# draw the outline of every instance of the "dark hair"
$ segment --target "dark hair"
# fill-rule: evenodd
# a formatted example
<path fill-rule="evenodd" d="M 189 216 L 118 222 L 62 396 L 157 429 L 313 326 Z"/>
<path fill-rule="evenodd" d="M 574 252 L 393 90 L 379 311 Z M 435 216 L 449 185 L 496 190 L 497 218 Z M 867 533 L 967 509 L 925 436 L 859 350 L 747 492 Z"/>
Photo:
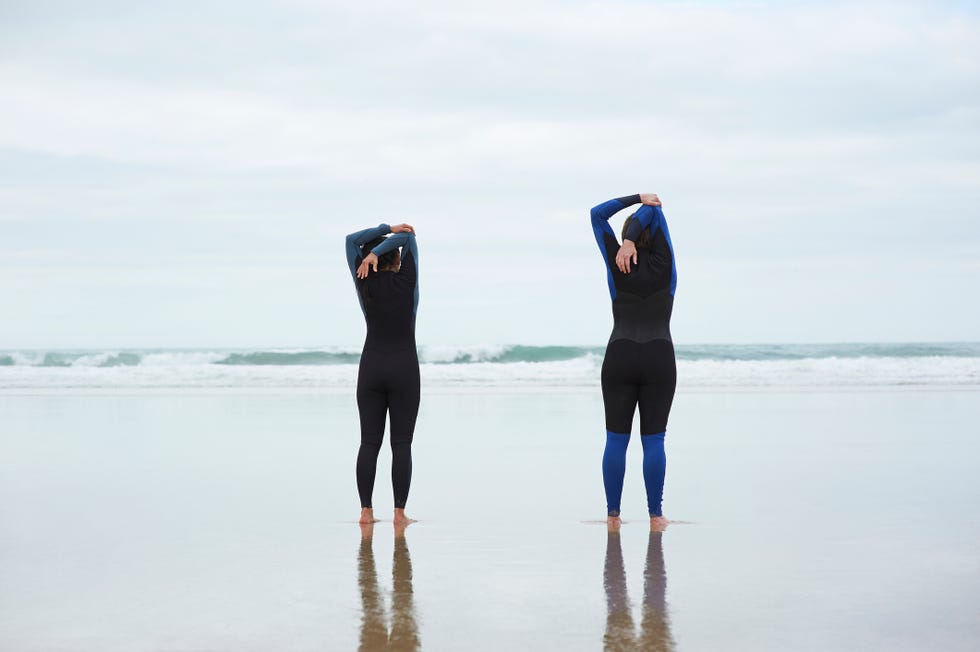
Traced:
<path fill-rule="evenodd" d="M 398 263 L 399 252 L 398 248 L 394 248 L 378 257 L 378 271 L 396 267 Z M 368 273 L 368 277 L 358 283 L 358 289 L 362 299 L 365 304 L 369 303 L 371 300 L 368 284 L 364 282 L 374 273 L 373 268 L 369 268 Z M 384 241 L 385 237 L 380 237 L 372 240 L 365 244 L 361 248 L 361 256 L 362 260 L 372 253 L 372 249 L 376 247 Z"/>
<path fill-rule="evenodd" d="M 398 261 L 399 251 L 397 247 L 378 257 L 378 269 L 380 270 L 395 267 Z M 361 253 L 362 260 L 368 256 L 372 251 L 376 247 L 386 240 L 383 236 L 369 242 L 362 246 Z"/>
<path fill-rule="evenodd" d="M 648 250 L 652 248 L 653 239 L 650 227 L 648 226 L 642 230 L 637 238 L 634 242 L 637 249 L 644 249 Z M 626 239 L 629 228 L 636 219 L 634 213 L 628 217 L 623 226 L 622 233 L 622 239 Z"/>

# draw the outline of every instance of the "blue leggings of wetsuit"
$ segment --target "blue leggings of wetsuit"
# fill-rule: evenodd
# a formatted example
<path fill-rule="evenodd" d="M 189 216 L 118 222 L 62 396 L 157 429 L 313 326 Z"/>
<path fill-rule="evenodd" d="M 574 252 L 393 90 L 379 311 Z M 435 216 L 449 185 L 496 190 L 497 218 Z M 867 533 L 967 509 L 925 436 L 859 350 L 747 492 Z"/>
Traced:
<path fill-rule="evenodd" d="M 665 218 L 660 207 L 643 206 L 635 213 L 627 228 L 626 238 L 639 243 L 637 261 L 628 274 L 622 273 L 614 263 L 620 245 L 608 223 L 610 217 L 627 206 L 640 202 L 639 195 L 609 200 L 593 208 L 591 214 L 594 233 L 605 263 L 614 317 L 614 326 L 605 354 L 601 374 L 606 426 L 606 444 L 602 461 L 602 468 L 608 515 L 619 516 L 626 462 L 626 455 L 635 411 L 639 406 L 644 478 L 649 515 L 661 516 L 666 461 L 664 443 L 667 422 L 676 386 L 676 364 L 669 326 L 676 280 L 673 249 Z"/>

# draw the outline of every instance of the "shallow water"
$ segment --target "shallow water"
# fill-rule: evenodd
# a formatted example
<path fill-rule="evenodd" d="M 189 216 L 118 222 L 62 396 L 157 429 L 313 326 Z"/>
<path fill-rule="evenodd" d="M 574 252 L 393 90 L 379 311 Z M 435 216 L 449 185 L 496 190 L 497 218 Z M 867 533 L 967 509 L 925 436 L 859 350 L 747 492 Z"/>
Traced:
<path fill-rule="evenodd" d="M 362 540 L 353 477 L 357 427 L 353 396 L 343 393 L 266 392 L 0 395 L 0 650 L 268 650 L 443 649 L 668 649 L 684 650 L 975 649 L 980 633 L 980 482 L 976 425 L 980 417 L 977 391 L 919 391 L 678 393 L 669 428 L 665 513 L 686 522 L 653 537 L 646 531 L 639 442 L 631 445 L 623 506 L 625 523 L 619 536 L 592 522 L 604 515 L 599 459 L 603 442 L 601 399 L 595 391 L 567 389 L 524 393 L 488 390 L 426 393 L 420 412 L 410 513 L 420 520 L 397 542 L 390 522 L 377 523 L 369 543 Z M 389 460 L 384 449 L 374 498 L 380 517 L 390 518 Z"/>

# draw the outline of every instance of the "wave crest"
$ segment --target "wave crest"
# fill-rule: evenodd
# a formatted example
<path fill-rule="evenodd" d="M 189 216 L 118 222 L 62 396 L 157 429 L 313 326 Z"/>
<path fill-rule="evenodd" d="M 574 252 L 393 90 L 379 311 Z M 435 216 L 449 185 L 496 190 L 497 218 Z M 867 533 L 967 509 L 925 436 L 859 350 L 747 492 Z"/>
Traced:
<path fill-rule="evenodd" d="M 214 362 L 214 364 L 227 365 L 252 365 L 261 366 L 266 365 L 281 366 L 304 365 L 358 364 L 360 354 L 345 352 L 339 353 L 320 351 L 279 352 L 266 351 L 239 353 L 233 353 L 222 359 Z"/>
<path fill-rule="evenodd" d="M 243 387 L 354 387 L 360 352 L 353 348 L 315 349 L 223 350 L 0 351 L 0 389 L 98 387 L 138 388 Z M 885 345 L 709 345 L 677 347 L 678 388 L 707 387 L 758 388 L 772 387 L 946 386 L 980 387 L 980 344 L 943 344 Z M 420 349 L 423 384 L 435 387 L 571 387 L 598 386 L 604 347 L 519 345 L 513 346 L 427 346 Z"/>

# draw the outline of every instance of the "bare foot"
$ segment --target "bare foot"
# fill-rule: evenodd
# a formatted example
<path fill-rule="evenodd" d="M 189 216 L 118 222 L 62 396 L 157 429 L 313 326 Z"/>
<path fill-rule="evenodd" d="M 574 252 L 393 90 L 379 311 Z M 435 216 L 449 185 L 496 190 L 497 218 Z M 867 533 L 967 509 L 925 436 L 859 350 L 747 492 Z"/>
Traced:
<path fill-rule="evenodd" d="M 407 517 L 403 508 L 394 508 L 394 514 L 393 521 L 396 526 L 400 526 L 403 529 L 409 525 L 417 521 L 408 517 Z"/>
<path fill-rule="evenodd" d="M 662 532 L 666 530 L 670 522 L 665 517 L 661 516 L 650 516 L 650 532 Z"/>
<path fill-rule="evenodd" d="M 397 539 L 405 537 L 405 533 L 408 526 L 416 521 L 410 519 L 406 519 L 407 522 L 401 522 L 403 523 L 395 522 L 393 525 L 394 533 L 394 537 Z"/>
<path fill-rule="evenodd" d="M 362 536 L 362 540 L 371 540 L 373 536 L 374 522 L 369 522 L 367 523 L 360 523 L 359 525 L 361 532 Z"/>
<path fill-rule="evenodd" d="M 371 508 L 362 508 L 360 517 L 359 524 L 372 524 L 379 521 L 379 519 L 374 518 L 373 509 Z"/>
<path fill-rule="evenodd" d="M 618 516 L 608 516 L 607 519 L 607 528 L 608 532 L 619 532 L 622 524 L 622 519 Z"/>

